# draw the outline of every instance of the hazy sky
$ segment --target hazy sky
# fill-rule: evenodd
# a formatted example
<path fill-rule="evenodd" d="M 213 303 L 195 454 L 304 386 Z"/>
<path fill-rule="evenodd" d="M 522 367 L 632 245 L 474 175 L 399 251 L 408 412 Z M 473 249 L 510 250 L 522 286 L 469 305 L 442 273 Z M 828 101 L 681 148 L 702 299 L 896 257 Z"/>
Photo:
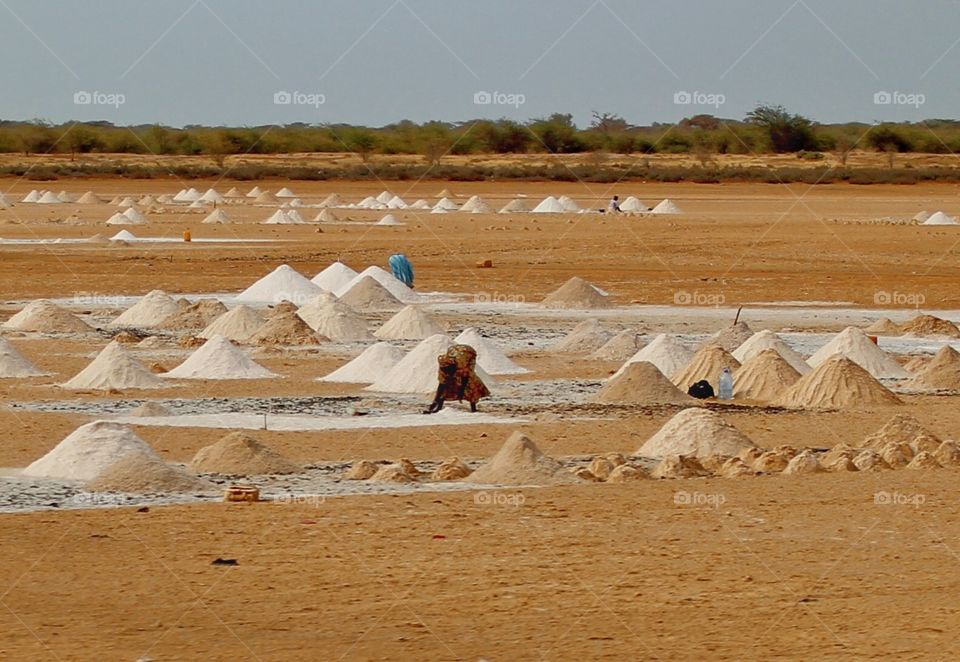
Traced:
<path fill-rule="evenodd" d="M 0 44 L 6 65 L 0 68 L 0 119 L 105 120 L 122 123 L 259 125 L 305 121 L 381 125 L 407 118 L 416 121 L 507 117 L 521 120 L 566 111 L 586 126 L 593 110 L 620 114 L 632 123 L 671 122 L 701 112 L 738 119 L 759 102 L 777 103 L 822 122 L 901 120 L 956 117 L 960 102 L 956 73 L 960 64 L 960 2 L 953 0 L 681 0 L 656 2 L 619 0 L 0 0 Z"/>

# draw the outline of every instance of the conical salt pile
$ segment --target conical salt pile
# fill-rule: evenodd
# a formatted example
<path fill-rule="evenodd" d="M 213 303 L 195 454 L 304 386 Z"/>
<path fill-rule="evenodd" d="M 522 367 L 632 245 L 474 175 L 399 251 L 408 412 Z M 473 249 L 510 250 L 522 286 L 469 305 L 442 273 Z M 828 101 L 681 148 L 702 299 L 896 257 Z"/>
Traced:
<path fill-rule="evenodd" d="M 865 448 L 882 449 L 890 443 L 911 445 L 913 441 L 919 437 L 927 437 L 933 440 L 936 446 L 942 441 L 928 429 L 915 417 L 909 414 L 897 414 L 885 423 L 880 429 L 866 437 L 859 446 Z"/>
<path fill-rule="evenodd" d="M 520 431 L 514 431 L 496 454 L 480 467 L 463 480 L 468 483 L 479 484 L 520 485 L 551 485 L 574 484 L 582 481 L 568 471 L 557 461 L 543 454 L 536 444 Z"/>
<path fill-rule="evenodd" d="M 453 342 L 448 336 L 438 334 L 422 341 L 397 364 L 366 389 L 370 391 L 401 393 L 434 393 L 437 388 L 438 357 L 446 351 Z M 477 376 L 487 387 L 492 389 L 493 380 L 478 366 L 476 372 Z"/>
<path fill-rule="evenodd" d="M 743 364 L 765 350 L 770 349 L 775 351 L 796 371 L 801 375 L 806 374 L 812 370 L 811 366 L 805 361 L 801 355 L 794 350 L 774 332 L 769 330 L 762 330 L 753 335 L 746 341 L 732 352 L 734 357 Z"/>
<path fill-rule="evenodd" d="M 323 290 L 288 265 L 283 264 L 267 275 L 258 280 L 238 295 L 236 300 L 244 302 L 268 302 L 275 303 L 285 300 L 301 305 L 321 294 Z"/>
<path fill-rule="evenodd" d="M 570 279 L 562 286 L 545 297 L 541 303 L 544 307 L 555 308 L 590 309 L 608 308 L 614 306 L 607 294 L 585 280 L 575 276 Z"/>
<path fill-rule="evenodd" d="M 377 197 L 376 195 L 376 200 L 381 203 L 386 204 L 390 202 L 394 198 L 394 194 L 388 191 L 384 190 Z"/>
<path fill-rule="evenodd" d="M 189 464 L 189 469 L 196 473 L 212 473 L 230 475 L 261 475 L 301 473 L 304 467 L 289 460 L 250 435 L 239 431 L 228 434 L 215 443 L 200 449 Z"/>
<path fill-rule="evenodd" d="M 624 362 L 645 346 L 645 344 L 641 339 L 641 335 L 631 329 L 626 329 L 621 331 L 613 337 L 598 349 L 587 357 L 592 360 Z"/>
<path fill-rule="evenodd" d="M 922 223 L 928 219 L 931 215 L 929 211 L 923 210 L 913 216 L 911 220 L 915 221 L 919 223 Z"/>
<path fill-rule="evenodd" d="M 899 329 L 901 333 L 906 334 L 923 337 L 930 336 L 936 336 L 954 338 L 960 337 L 960 330 L 956 325 L 949 321 L 930 315 L 921 315 L 901 325 Z"/>
<path fill-rule="evenodd" d="M 86 485 L 86 489 L 93 492 L 116 492 L 132 494 L 211 494 L 218 491 L 217 485 L 188 473 L 181 468 L 169 465 L 161 459 L 128 455 L 112 464 Z"/>
<path fill-rule="evenodd" d="M 921 390 L 960 390 L 960 353 L 948 345 L 944 345 L 936 354 L 933 359 L 912 378 L 904 383 L 905 388 Z"/>
<path fill-rule="evenodd" d="M 278 376 L 250 359 L 243 351 L 221 336 L 214 336 L 194 352 L 180 365 L 162 376 L 175 379 L 206 379 L 215 380 L 271 378 Z"/>
<path fill-rule="evenodd" d="M 42 204 L 58 204 L 62 202 L 52 191 L 46 191 L 37 201 L 37 203 Z"/>
<path fill-rule="evenodd" d="M 850 408 L 901 404 L 900 399 L 861 367 L 845 356 L 836 355 L 823 361 L 811 372 L 801 378 L 780 397 L 774 402 L 779 406 L 791 408 Z"/>
<path fill-rule="evenodd" d="M 36 300 L 29 304 L 5 322 L 1 327 L 6 330 L 23 331 L 41 333 L 80 333 L 89 332 L 93 330 L 89 325 L 68 311 L 46 300 Z"/>
<path fill-rule="evenodd" d="M 374 337 L 369 333 L 367 321 L 349 306 L 327 291 L 298 310 L 297 314 L 315 331 L 322 336 L 336 342 L 366 340 Z"/>
<path fill-rule="evenodd" d="M 250 344 L 261 345 L 276 345 L 289 346 L 312 345 L 320 344 L 322 340 L 304 320 L 295 312 L 288 312 L 283 314 L 271 316 L 246 342 Z"/>
<path fill-rule="evenodd" d="M 434 197 L 441 198 L 451 198 L 455 197 L 453 193 L 447 188 L 445 188 Z"/>
<path fill-rule="evenodd" d="M 194 303 L 179 309 L 155 327 L 159 329 L 175 330 L 186 330 L 203 329 L 228 311 L 225 305 L 216 299 L 202 299 Z"/>
<path fill-rule="evenodd" d="M 50 374 L 42 371 L 37 368 L 27 359 L 10 343 L 4 338 L 0 336 L 0 378 L 25 378 L 42 376 Z"/>
<path fill-rule="evenodd" d="M 199 199 L 200 201 L 216 203 L 222 203 L 226 200 L 219 192 L 212 188 L 209 188 Z"/>
<path fill-rule="evenodd" d="M 957 219 L 948 215 L 941 211 L 937 211 L 928 217 L 922 224 L 925 225 L 954 225 L 958 224 Z"/>
<path fill-rule="evenodd" d="M 203 219 L 202 223 L 207 224 L 221 224 L 230 223 L 231 219 L 219 206 Z"/>
<path fill-rule="evenodd" d="M 278 209 L 270 216 L 262 222 L 262 224 L 277 225 L 296 224 L 296 221 L 291 218 L 288 213 L 281 209 Z"/>
<path fill-rule="evenodd" d="M 147 401 L 140 405 L 123 413 L 124 417 L 131 417 L 144 418 L 169 416 L 173 414 L 168 408 L 154 401 Z"/>
<path fill-rule="evenodd" d="M 147 328 L 154 327 L 179 311 L 180 307 L 174 299 L 161 290 L 153 290 L 107 325 L 114 328 L 123 327 L 136 327 Z"/>
<path fill-rule="evenodd" d="M 548 196 L 535 207 L 531 211 L 531 213 L 564 213 L 563 205 L 553 196 Z"/>
<path fill-rule="evenodd" d="M 348 383 L 371 384 L 395 366 L 404 356 L 404 352 L 386 342 L 378 342 L 364 350 L 360 355 L 340 368 L 317 380 L 325 382 Z"/>
<path fill-rule="evenodd" d="M 676 338 L 665 334 L 660 334 L 645 347 L 629 359 L 613 377 L 620 375 L 625 367 L 631 363 L 642 361 L 650 362 L 655 366 L 665 375 L 675 375 L 694 357 L 694 352 Z"/>
<path fill-rule="evenodd" d="M 21 475 L 45 478 L 86 481 L 93 480 L 117 461 L 130 457 L 161 460 L 152 448 L 127 425 L 105 421 L 96 421 L 79 427 L 45 455 L 24 469 Z"/>
<path fill-rule="evenodd" d="M 888 318 L 882 317 L 863 330 L 869 334 L 876 335 L 895 336 L 900 335 L 900 327 Z"/>
<path fill-rule="evenodd" d="M 297 196 L 293 191 L 286 187 L 282 187 L 275 195 L 279 198 L 293 198 Z"/>
<path fill-rule="evenodd" d="M 575 213 L 581 210 L 580 206 L 574 200 L 568 196 L 564 195 L 559 198 L 558 201 L 565 212 Z"/>
<path fill-rule="evenodd" d="M 401 302 L 411 303 L 417 301 L 418 297 L 411 288 L 398 279 L 392 274 L 377 266 L 370 266 L 355 276 L 346 284 L 333 291 L 335 295 L 342 298 L 345 294 L 364 278 L 369 276 L 379 283 Z"/>
<path fill-rule="evenodd" d="M 505 205 L 500 209 L 499 213 L 503 214 L 510 213 L 525 213 L 530 211 L 530 207 L 526 201 L 520 198 L 516 198 Z"/>
<path fill-rule="evenodd" d="M 319 223 L 336 223 L 340 220 L 334 212 L 329 209 L 324 209 L 314 217 L 314 222 Z"/>
<path fill-rule="evenodd" d="M 490 205 L 478 195 L 475 195 L 470 198 L 461 207 L 460 212 L 479 213 L 492 213 L 494 211 Z"/>
<path fill-rule="evenodd" d="M 662 201 L 650 211 L 655 214 L 678 214 L 682 213 L 681 209 L 669 198 Z"/>
<path fill-rule="evenodd" d="M 240 190 L 235 187 L 231 187 L 224 195 L 225 198 L 241 198 L 245 196 Z"/>
<path fill-rule="evenodd" d="M 435 318 L 418 306 L 408 305 L 382 325 L 374 334 L 377 338 L 386 339 L 400 339 L 421 340 L 436 334 L 442 334 L 445 330 Z"/>
<path fill-rule="evenodd" d="M 704 409 L 694 407 L 683 410 L 675 415 L 637 451 L 638 455 L 655 458 L 661 458 L 672 455 L 693 455 L 697 457 L 705 457 L 715 455 L 733 456 L 748 448 L 757 446 L 749 438 L 714 412 Z"/>
<path fill-rule="evenodd" d="M 679 389 L 652 364 L 644 361 L 627 364 L 621 373 L 607 381 L 593 398 L 594 402 L 614 404 L 692 404 L 693 400 Z"/>
<path fill-rule="evenodd" d="M 577 324 L 568 335 L 550 347 L 550 351 L 565 353 L 588 353 L 597 350 L 608 342 L 611 337 L 611 332 L 603 328 L 599 321 L 593 317 Z"/>
<path fill-rule="evenodd" d="M 212 322 L 198 335 L 203 338 L 208 339 L 218 335 L 235 342 L 245 342 L 264 324 L 265 318 L 257 311 L 245 305 L 240 305 L 218 317 Z"/>
<path fill-rule="evenodd" d="M 131 224 L 142 225 L 148 222 L 146 217 L 138 210 L 134 207 L 130 207 L 124 211 L 123 216 L 127 217 L 130 220 Z"/>
<path fill-rule="evenodd" d="M 35 203 L 40 199 L 41 195 L 37 190 L 32 190 L 20 201 L 23 203 Z"/>
<path fill-rule="evenodd" d="M 753 332 L 746 322 L 738 321 L 737 323 L 726 327 L 715 333 L 704 341 L 701 346 L 716 345 L 721 347 L 727 351 L 732 352 L 753 336 Z"/>
<path fill-rule="evenodd" d="M 256 198 L 264 192 L 259 186 L 255 186 L 254 188 L 249 191 L 245 196 L 251 198 Z"/>
<path fill-rule="evenodd" d="M 869 339 L 864 332 L 854 327 L 848 327 L 838 334 L 806 361 L 815 368 L 835 354 L 840 354 L 846 357 L 866 370 L 877 379 L 890 378 L 907 378 L 911 375 L 890 356 Z"/>
<path fill-rule="evenodd" d="M 404 224 L 392 214 L 385 214 L 376 224 L 380 226 L 400 226 Z"/>
<path fill-rule="evenodd" d="M 446 197 L 442 197 L 433 207 L 434 211 L 440 210 L 451 211 L 455 211 L 458 209 L 458 205 L 454 202 Z"/>
<path fill-rule="evenodd" d="M 634 196 L 628 196 L 620 205 L 620 210 L 624 212 L 646 212 L 649 208 L 646 204 Z"/>
<path fill-rule="evenodd" d="M 116 341 L 111 341 L 88 366 L 61 387 L 73 390 L 89 389 L 98 390 L 114 390 L 160 388 L 168 386 L 132 356 Z"/>
<path fill-rule="evenodd" d="M 473 347 L 477 353 L 477 363 L 483 370 L 492 375 L 521 374 L 531 371 L 515 363 L 491 341 L 481 335 L 476 328 L 468 328 L 454 339 L 454 343 L 467 345 Z"/>
<path fill-rule="evenodd" d="M 277 204 L 279 200 L 276 195 L 268 191 L 262 192 L 254 198 L 254 203 L 264 205 Z"/>
<path fill-rule="evenodd" d="M 335 292 L 349 285 L 354 278 L 358 275 L 356 271 L 339 261 L 332 263 L 311 279 L 314 284 L 328 292 Z"/>
<path fill-rule="evenodd" d="M 733 373 L 742 366 L 731 354 L 721 347 L 713 345 L 704 347 L 697 351 L 687 364 L 672 377 L 672 382 L 683 390 L 702 380 L 708 381 L 717 393 L 719 389 L 719 378 L 723 368 L 727 368 Z"/>
<path fill-rule="evenodd" d="M 145 224 L 133 221 L 128 217 L 121 213 L 117 212 L 112 215 L 106 222 L 107 225 L 140 225 Z"/>
<path fill-rule="evenodd" d="M 742 399 L 753 400 L 760 402 L 771 402 L 777 399 L 790 387 L 800 379 L 801 374 L 790 365 L 776 350 L 769 348 L 761 351 L 750 358 L 733 374 L 734 386 L 733 395 L 735 399 Z"/>
<path fill-rule="evenodd" d="M 337 193 L 332 193 L 319 203 L 318 207 L 323 208 L 339 207 L 343 205 L 343 200 Z"/>
<path fill-rule="evenodd" d="M 86 191 L 76 202 L 79 204 L 99 204 L 103 201 L 95 194 L 91 191 Z"/>
<path fill-rule="evenodd" d="M 371 276 L 364 276 L 340 297 L 343 302 L 358 311 L 364 312 L 375 311 L 394 310 L 402 307 L 402 303 L 382 285 Z"/>

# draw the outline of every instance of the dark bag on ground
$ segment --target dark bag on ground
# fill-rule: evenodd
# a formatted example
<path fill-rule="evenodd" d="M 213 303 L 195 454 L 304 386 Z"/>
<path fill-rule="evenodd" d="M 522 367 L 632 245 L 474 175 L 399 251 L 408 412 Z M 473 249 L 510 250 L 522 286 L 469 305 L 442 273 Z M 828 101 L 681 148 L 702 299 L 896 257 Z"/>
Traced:
<path fill-rule="evenodd" d="M 706 380 L 701 380 L 690 386 L 688 390 L 688 395 L 698 399 L 705 399 L 714 397 L 715 395 L 714 391 L 710 383 Z"/>

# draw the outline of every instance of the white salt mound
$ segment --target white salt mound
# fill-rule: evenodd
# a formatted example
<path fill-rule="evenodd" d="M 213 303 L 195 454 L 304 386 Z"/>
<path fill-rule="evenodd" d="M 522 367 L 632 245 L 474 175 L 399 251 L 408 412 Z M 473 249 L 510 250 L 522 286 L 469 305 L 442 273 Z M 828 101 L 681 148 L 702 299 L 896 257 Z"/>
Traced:
<path fill-rule="evenodd" d="M 596 318 L 590 318 L 577 324 L 568 335 L 550 347 L 552 352 L 573 353 L 588 353 L 597 350 L 605 345 L 611 338 L 611 332 L 603 328 Z"/>
<path fill-rule="evenodd" d="M 661 458 L 671 455 L 694 455 L 698 457 L 717 455 L 734 456 L 746 449 L 755 447 L 754 443 L 735 427 L 725 421 L 717 414 L 705 409 L 694 407 L 683 410 L 674 416 L 637 451 L 638 455 L 655 458 Z"/>
<path fill-rule="evenodd" d="M 270 273 L 258 280 L 237 296 L 237 301 L 248 302 L 261 302 L 276 303 L 286 300 L 300 306 L 321 294 L 323 290 L 318 286 L 288 265 L 283 264 Z"/>
<path fill-rule="evenodd" d="M 408 305 L 386 322 L 374 334 L 377 338 L 386 339 L 402 339 L 421 340 L 436 334 L 444 333 L 444 329 L 438 321 L 431 315 L 417 306 Z"/>
<path fill-rule="evenodd" d="M 328 292 L 335 292 L 345 287 L 358 275 L 356 271 L 339 261 L 335 261 L 311 279 L 314 284 Z"/>
<path fill-rule="evenodd" d="M 178 366 L 162 376 L 167 378 L 182 379 L 205 379 L 218 380 L 241 379 L 257 379 L 277 377 L 277 375 L 250 359 L 245 352 L 234 345 L 224 337 L 215 335 Z"/>
<path fill-rule="evenodd" d="M 299 309 L 297 313 L 315 332 L 335 342 L 363 340 L 367 340 L 373 337 L 369 332 L 367 321 L 348 305 L 337 299 L 332 293 L 326 292 Z"/>
<path fill-rule="evenodd" d="M 241 305 L 221 315 L 200 332 L 199 336 L 206 339 L 219 335 L 234 342 L 243 342 L 250 338 L 267 320 L 256 310 L 246 305 Z"/>
<path fill-rule="evenodd" d="M 434 393 L 437 388 L 438 357 L 446 351 L 453 342 L 447 335 L 438 334 L 422 341 L 399 362 L 365 390 L 382 392 L 405 393 Z M 477 365 L 476 375 L 491 391 L 494 384 L 493 378 Z"/>
<path fill-rule="evenodd" d="M 170 316 L 179 311 L 180 307 L 174 299 L 161 290 L 153 290 L 106 326 L 111 327 L 152 327 L 161 323 Z"/>
<path fill-rule="evenodd" d="M 651 211 L 655 214 L 678 214 L 682 213 L 681 209 L 670 199 L 665 199 L 655 206 Z"/>
<path fill-rule="evenodd" d="M 4 338 L 0 336 L 0 378 L 23 378 L 43 376 L 50 374 L 40 370 L 36 367 L 27 359 L 11 344 Z"/>
<path fill-rule="evenodd" d="M 923 225 L 957 225 L 958 223 L 957 219 L 948 215 L 941 211 L 937 211 L 922 222 Z"/>
<path fill-rule="evenodd" d="M 881 349 L 861 330 L 854 327 L 847 327 L 808 359 L 807 363 L 815 368 L 835 354 L 841 354 L 860 366 L 877 379 L 891 378 L 895 379 L 908 378 L 912 376 L 898 362 Z"/>
<path fill-rule="evenodd" d="M 359 356 L 338 369 L 323 377 L 318 378 L 317 381 L 330 382 L 371 384 L 399 363 L 404 356 L 404 351 L 385 342 L 378 342 L 365 349 Z"/>
<path fill-rule="evenodd" d="M 521 374 L 531 371 L 515 363 L 490 340 L 482 336 L 476 328 L 468 328 L 454 339 L 454 343 L 468 345 L 474 348 L 477 353 L 477 363 L 483 370 L 492 375 Z"/>
<path fill-rule="evenodd" d="M 22 475 L 45 478 L 85 481 L 93 480 L 119 460 L 132 457 L 138 457 L 148 460 L 161 460 L 152 448 L 127 425 L 105 421 L 96 421 L 79 427 L 45 455 L 25 468 Z"/>
<path fill-rule="evenodd" d="M 419 298 L 417 294 L 410 288 L 390 273 L 377 266 L 371 266 L 352 278 L 348 283 L 341 287 L 333 291 L 336 296 L 341 297 L 351 289 L 365 277 L 369 276 L 379 283 L 401 302 L 410 303 L 416 302 Z"/>
<path fill-rule="evenodd" d="M 398 219 L 392 214 L 385 214 L 376 224 L 380 226 L 401 226 L 405 224 Z"/>
<path fill-rule="evenodd" d="M 73 390 L 85 389 L 106 390 L 145 389 L 166 387 L 167 385 L 131 355 L 116 341 L 111 341 L 88 366 L 61 387 Z"/>
<path fill-rule="evenodd" d="M 520 431 L 514 431 L 497 453 L 479 468 L 464 479 L 464 482 L 479 484 L 523 485 L 556 485 L 578 483 L 582 481 L 564 468 L 558 461 L 543 454 L 536 444 Z"/>
<path fill-rule="evenodd" d="M 500 209 L 499 213 L 503 214 L 510 213 L 525 213 L 530 211 L 530 207 L 525 200 L 518 198 L 509 202 Z"/>
<path fill-rule="evenodd" d="M 564 211 L 563 205 L 553 196 L 548 196 L 535 207 L 530 213 L 563 213 Z"/>
<path fill-rule="evenodd" d="M 645 212 L 649 209 L 647 205 L 634 196 L 629 196 L 620 205 L 621 211 L 628 212 Z"/>
<path fill-rule="evenodd" d="M 23 331 L 42 333 L 80 333 L 92 331 L 91 327 L 79 318 L 68 311 L 46 300 L 35 300 L 29 304 L 5 322 L 1 327 L 6 330 Z"/>
<path fill-rule="evenodd" d="M 774 332 L 769 330 L 763 330 L 756 333 L 741 345 L 733 351 L 733 355 L 739 362 L 744 363 L 766 349 L 773 349 L 792 367 L 803 376 L 813 369 L 803 358 L 799 353 L 794 350 Z"/>
<path fill-rule="evenodd" d="M 202 223 L 207 224 L 221 224 L 230 223 L 231 221 L 230 217 L 220 208 L 215 208 L 208 216 L 203 219 Z"/>
<path fill-rule="evenodd" d="M 340 297 L 342 301 L 356 310 L 365 312 L 370 311 L 396 310 L 402 307 L 401 301 L 376 280 L 369 276 L 364 276 Z"/>
<path fill-rule="evenodd" d="M 674 375 L 687 365 L 694 355 L 694 351 L 682 343 L 675 337 L 664 334 L 660 334 L 645 347 L 632 356 L 611 378 L 619 376 L 626 365 L 633 362 L 644 361 L 651 363 L 655 366 L 665 375 Z"/>

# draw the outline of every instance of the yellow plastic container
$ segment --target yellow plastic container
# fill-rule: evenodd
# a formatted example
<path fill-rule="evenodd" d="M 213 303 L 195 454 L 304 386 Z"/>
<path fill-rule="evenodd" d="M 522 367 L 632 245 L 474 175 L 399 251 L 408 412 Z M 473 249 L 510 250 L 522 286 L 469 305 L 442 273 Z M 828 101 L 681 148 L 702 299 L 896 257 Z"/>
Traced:
<path fill-rule="evenodd" d="M 186 242 L 191 242 L 192 240 L 192 235 L 190 230 L 185 230 L 183 233 L 183 241 Z"/>

